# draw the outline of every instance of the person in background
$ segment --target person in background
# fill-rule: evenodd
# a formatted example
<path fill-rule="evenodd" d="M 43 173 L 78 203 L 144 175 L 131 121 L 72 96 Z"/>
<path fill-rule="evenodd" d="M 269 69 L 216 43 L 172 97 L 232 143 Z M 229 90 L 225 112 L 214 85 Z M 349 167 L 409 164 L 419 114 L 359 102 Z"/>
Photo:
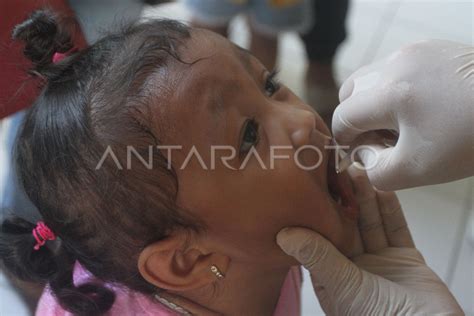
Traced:
<path fill-rule="evenodd" d="M 278 43 L 278 35 L 283 32 L 288 31 L 292 31 L 300 33 L 304 33 L 311 29 L 313 22 L 313 0 L 183 0 L 186 7 L 191 11 L 192 23 L 194 27 L 205 28 L 213 31 L 224 36 L 228 36 L 228 29 L 230 21 L 236 16 L 243 13 L 247 16 L 250 28 L 251 37 L 250 46 L 250 51 L 270 70 L 274 68 L 276 63 Z"/>
<path fill-rule="evenodd" d="M 320 0 L 314 0 L 314 9 L 313 11 L 315 23 L 310 31 L 301 35 L 301 37 L 305 45 L 309 63 L 306 74 L 306 101 L 325 119 L 326 123 L 330 126 L 332 114 L 335 108 L 338 104 L 338 85 L 334 77 L 334 68 L 333 70 L 334 59 L 338 48 L 346 37 L 346 29 L 345 22 L 349 4 L 349 0 L 334 0 L 330 1 Z"/>

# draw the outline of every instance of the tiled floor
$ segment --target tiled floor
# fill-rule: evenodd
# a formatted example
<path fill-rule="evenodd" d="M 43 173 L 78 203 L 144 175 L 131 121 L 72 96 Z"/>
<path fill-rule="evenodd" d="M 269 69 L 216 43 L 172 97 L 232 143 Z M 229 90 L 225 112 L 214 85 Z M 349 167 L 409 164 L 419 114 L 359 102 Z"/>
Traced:
<path fill-rule="evenodd" d="M 350 35 L 340 50 L 337 61 L 337 77 L 341 82 L 352 72 L 363 65 L 384 56 L 404 44 L 417 40 L 431 38 L 449 39 L 473 44 L 474 33 L 473 29 L 474 9 L 472 1 L 436 1 L 352 0 L 347 24 Z M 430 266 L 449 286 L 467 314 L 474 315 L 473 299 L 474 295 L 474 231 L 474 217 L 472 201 L 473 178 L 448 184 L 401 191 L 399 195 L 416 243 Z M 281 42 L 279 60 L 282 80 L 298 94 L 302 93 L 304 71 L 306 67 L 303 47 L 298 37 L 292 34 L 285 34 Z M 166 16 L 172 18 L 186 20 L 189 15 L 178 3 L 159 7 L 148 7 L 144 12 L 145 17 Z M 324 315 L 314 298 L 310 282 L 305 282 L 303 294 L 303 316 Z M 245 45 L 247 37 L 244 22 L 238 19 L 232 26 L 232 38 L 241 45 Z M 8 313 L 6 301 L 12 302 L 0 293 L 0 315 L 24 315 L 19 308 L 14 308 L 15 314 Z M 0 291 L 5 290 L 4 283 L 0 278 Z M 7 305 L 12 309 L 12 304 Z"/>

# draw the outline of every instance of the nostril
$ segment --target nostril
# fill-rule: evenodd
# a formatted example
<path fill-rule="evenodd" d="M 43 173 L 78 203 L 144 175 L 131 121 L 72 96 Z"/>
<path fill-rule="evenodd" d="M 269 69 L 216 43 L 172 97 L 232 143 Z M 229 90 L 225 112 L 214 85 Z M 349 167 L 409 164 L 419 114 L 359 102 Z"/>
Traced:
<path fill-rule="evenodd" d="M 295 130 L 291 135 L 291 141 L 294 148 L 297 149 L 303 146 L 311 145 L 317 147 L 322 150 L 332 143 L 332 138 L 322 133 L 316 129 L 302 129 Z"/>

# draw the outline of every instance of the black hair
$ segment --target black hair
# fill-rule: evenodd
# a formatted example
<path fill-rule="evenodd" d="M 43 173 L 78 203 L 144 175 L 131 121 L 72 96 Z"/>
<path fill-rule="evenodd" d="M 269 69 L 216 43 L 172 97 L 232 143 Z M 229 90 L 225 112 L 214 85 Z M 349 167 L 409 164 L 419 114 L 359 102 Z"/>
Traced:
<path fill-rule="evenodd" d="M 183 62 L 179 57 L 179 49 L 190 35 L 189 29 L 181 23 L 170 20 L 156 20 L 130 26 L 115 34 L 110 34 L 88 48 L 73 53 L 57 63 L 52 63 L 53 53 L 70 51 L 73 46 L 70 34 L 53 12 L 46 10 L 33 12 L 29 18 L 14 29 L 12 38 L 25 41 L 24 55 L 32 61 L 33 67 L 31 73 L 45 79 L 41 93 L 27 114 L 16 144 L 15 157 L 19 178 L 29 198 L 38 209 L 45 223 L 58 237 L 57 241 L 47 243 L 37 251 L 33 249 L 35 242 L 32 231 L 36 225 L 15 216 L 3 221 L 0 232 L 0 254 L 4 264 L 14 275 L 26 281 L 48 282 L 53 293 L 64 308 L 78 315 L 97 315 L 107 312 L 114 303 L 114 293 L 102 285 L 102 281 L 117 283 L 143 293 L 152 293 L 157 289 L 144 280 L 138 272 L 137 259 L 142 249 L 150 243 L 164 238 L 176 228 L 198 231 L 200 227 L 199 221 L 176 205 L 178 182 L 175 172 L 167 167 L 166 158 L 160 154 L 153 155 L 153 169 L 137 164 L 129 169 L 119 169 L 113 161 L 107 160 L 97 169 L 97 164 L 107 148 L 111 148 L 124 166 L 125 147 L 132 144 L 139 154 L 147 154 L 150 146 L 159 145 L 157 122 L 151 120 L 150 106 L 166 106 L 166 97 L 157 95 L 167 89 L 155 89 L 156 85 L 167 86 L 164 78 L 154 75 L 164 69 L 171 68 L 173 62 Z M 74 265 L 77 261 L 95 276 L 99 283 L 91 283 L 75 286 L 73 282 Z"/>

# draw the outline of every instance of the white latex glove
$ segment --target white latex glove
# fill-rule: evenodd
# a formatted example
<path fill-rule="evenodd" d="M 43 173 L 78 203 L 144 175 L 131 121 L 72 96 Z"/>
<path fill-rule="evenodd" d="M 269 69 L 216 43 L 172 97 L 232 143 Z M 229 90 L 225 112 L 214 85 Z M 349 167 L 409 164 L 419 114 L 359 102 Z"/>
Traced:
<path fill-rule="evenodd" d="M 316 232 L 303 228 L 285 228 L 277 236 L 277 243 L 287 254 L 292 256 L 309 270 L 315 291 L 321 305 L 326 314 L 333 315 L 463 315 L 463 312 L 446 286 L 426 264 L 420 252 L 415 248 L 402 211 L 396 195 L 392 192 L 375 191 L 364 174 L 360 171 L 352 177 L 360 207 L 360 217 L 359 222 L 362 251 L 350 260 L 339 252 L 332 244 Z"/>
<path fill-rule="evenodd" d="M 372 184 L 380 190 L 392 190 L 446 182 L 474 175 L 473 142 L 474 108 L 474 47 L 442 40 L 431 40 L 417 43 L 403 48 L 383 60 L 364 67 L 352 74 L 344 83 L 340 90 L 339 96 L 341 103 L 335 110 L 332 123 L 333 134 L 340 145 L 352 145 L 364 143 L 364 132 L 385 129 L 398 131 L 400 137 L 395 147 L 388 147 L 373 144 L 372 148 L 377 154 L 364 151 L 359 155 L 364 165 L 374 167 L 367 171 Z"/>

